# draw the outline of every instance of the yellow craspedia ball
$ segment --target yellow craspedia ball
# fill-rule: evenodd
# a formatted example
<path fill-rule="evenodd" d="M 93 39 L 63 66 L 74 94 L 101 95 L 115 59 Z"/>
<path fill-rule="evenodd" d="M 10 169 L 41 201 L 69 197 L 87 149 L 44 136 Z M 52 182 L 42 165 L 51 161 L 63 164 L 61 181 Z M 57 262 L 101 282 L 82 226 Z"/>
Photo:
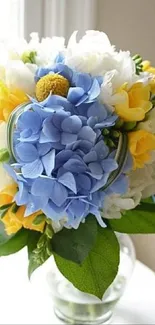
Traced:
<path fill-rule="evenodd" d="M 48 74 L 40 79 L 37 83 L 36 86 L 36 97 L 38 101 L 42 101 L 47 98 L 50 93 L 50 92 L 54 95 L 59 95 L 65 97 L 66 97 L 69 89 L 69 81 L 64 77 L 58 74 Z"/>

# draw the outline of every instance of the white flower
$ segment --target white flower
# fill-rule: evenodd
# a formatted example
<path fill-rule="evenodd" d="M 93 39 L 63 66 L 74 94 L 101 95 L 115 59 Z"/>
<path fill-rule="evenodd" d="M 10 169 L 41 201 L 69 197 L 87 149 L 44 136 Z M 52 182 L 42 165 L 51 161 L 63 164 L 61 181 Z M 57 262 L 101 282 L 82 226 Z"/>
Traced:
<path fill-rule="evenodd" d="M 128 198 L 122 197 L 118 194 L 111 194 L 113 195 L 106 196 L 104 202 L 103 213 L 103 217 L 106 218 L 110 219 L 117 218 L 121 218 L 121 215 L 122 211 L 127 210 L 133 209 L 135 206 L 134 199 L 132 198 Z"/>
<path fill-rule="evenodd" d="M 146 120 L 142 122 L 138 123 L 137 128 L 138 129 L 143 129 L 149 132 L 154 134 L 155 132 L 155 108 L 153 108 L 146 116 Z"/>
<path fill-rule="evenodd" d="M 118 194 L 113 194 L 105 197 L 103 209 L 103 217 L 106 218 L 120 218 L 122 214 L 124 211 L 134 209 L 140 202 L 142 198 L 147 198 L 155 194 L 155 155 L 153 155 L 152 158 L 152 162 L 145 165 L 144 168 L 137 169 L 130 172 L 128 177 L 129 179 L 129 188 L 127 192 L 122 196 Z"/>
<path fill-rule="evenodd" d="M 101 75 L 103 64 L 103 60 L 109 53 L 113 53 L 115 48 L 111 45 L 109 40 L 106 34 L 102 32 L 94 31 L 87 31 L 85 36 L 77 43 L 76 38 L 77 32 L 74 32 L 70 38 L 65 55 L 65 63 L 70 66 L 70 67 L 82 72 L 90 73 L 93 75 Z"/>
<path fill-rule="evenodd" d="M 13 181 L 12 179 L 5 170 L 2 163 L 0 163 L 0 191 L 2 190 L 7 186 L 13 183 Z M 5 122 L 1 122 L 0 125 L 0 149 L 7 148 L 7 124 Z"/>
<path fill-rule="evenodd" d="M 34 81 L 35 72 L 37 68 L 37 66 L 29 64 L 24 64 L 22 61 L 18 60 L 9 60 L 5 68 L 5 82 L 8 87 L 11 87 L 20 89 L 29 95 L 33 95 L 35 91 L 35 79 Z"/>

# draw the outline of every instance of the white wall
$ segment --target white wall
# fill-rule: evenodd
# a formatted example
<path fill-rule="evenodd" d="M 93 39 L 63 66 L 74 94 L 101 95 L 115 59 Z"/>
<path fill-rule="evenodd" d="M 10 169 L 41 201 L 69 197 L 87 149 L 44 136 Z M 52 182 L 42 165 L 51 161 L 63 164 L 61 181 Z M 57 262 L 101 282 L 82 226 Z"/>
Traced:
<path fill-rule="evenodd" d="M 129 0 L 97 0 L 98 4 L 98 23 L 97 28 L 106 32 L 109 36 L 112 43 L 117 45 L 118 48 L 121 48 L 126 50 L 130 49 L 133 54 L 139 53 L 145 58 L 149 58 L 155 65 L 155 0 Z"/>

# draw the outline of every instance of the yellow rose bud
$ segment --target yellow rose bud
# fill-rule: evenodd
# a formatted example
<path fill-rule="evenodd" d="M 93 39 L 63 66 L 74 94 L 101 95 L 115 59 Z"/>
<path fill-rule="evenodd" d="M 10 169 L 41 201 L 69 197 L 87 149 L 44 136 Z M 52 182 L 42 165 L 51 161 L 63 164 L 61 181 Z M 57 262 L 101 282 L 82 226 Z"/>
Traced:
<path fill-rule="evenodd" d="M 146 162 L 147 162 L 151 159 L 151 155 L 150 155 L 152 150 L 155 150 L 155 135 L 152 134 L 145 130 L 140 130 L 136 131 L 128 133 L 129 145 L 129 149 L 133 158 L 134 164 L 134 169 L 138 168 L 142 168 Z"/>

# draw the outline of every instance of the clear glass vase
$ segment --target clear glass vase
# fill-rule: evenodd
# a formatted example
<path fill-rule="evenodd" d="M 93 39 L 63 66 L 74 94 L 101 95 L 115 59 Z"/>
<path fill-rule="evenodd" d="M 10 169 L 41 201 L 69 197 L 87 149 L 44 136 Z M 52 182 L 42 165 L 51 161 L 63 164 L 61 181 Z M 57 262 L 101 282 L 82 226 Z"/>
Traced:
<path fill-rule="evenodd" d="M 134 267 L 135 261 L 135 252 L 134 247 L 131 240 L 129 236 L 124 234 L 117 234 L 118 239 L 120 244 L 120 261 L 119 270 L 117 275 L 114 281 L 108 289 L 104 295 L 102 301 L 92 295 L 81 292 L 74 287 L 68 280 L 64 278 L 57 268 L 53 260 L 51 265 L 51 269 L 46 273 L 46 283 L 48 288 L 48 292 L 53 299 L 54 307 L 54 311 L 58 318 L 66 324 L 70 323 L 73 324 L 92 324 L 97 325 L 109 322 L 112 316 L 114 308 L 116 304 L 119 300 L 123 294 L 127 284 L 131 276 Z"/>

